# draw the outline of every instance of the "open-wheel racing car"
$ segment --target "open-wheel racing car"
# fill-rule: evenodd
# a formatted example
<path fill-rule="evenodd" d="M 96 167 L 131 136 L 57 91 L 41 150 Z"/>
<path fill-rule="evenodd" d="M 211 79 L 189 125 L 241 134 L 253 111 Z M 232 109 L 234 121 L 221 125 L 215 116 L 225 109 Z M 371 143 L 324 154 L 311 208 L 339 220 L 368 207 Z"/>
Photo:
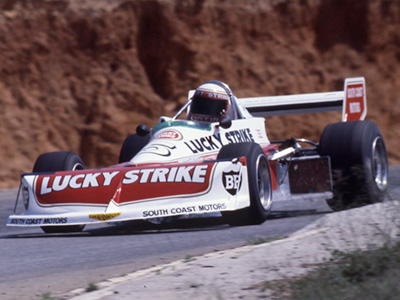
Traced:
<path fill-rule="evenodd" d="M 45 153 L 38 157 L 31 173 L 23 173 L 14 212 L 8 219 L 7 226 L 39 226 L 46 232 L 66 232 L 81 231 L 86 224 L 106 222 L 117 222 L 219 212 L 229 225 L 260 224 L 266 220 L 275 202 L 301 194 L 321 194 L 333 210 L 337 210 L 382 201 L 387 187 L 388 169 L 387 154 L 383 137 L 377 126 L 373 122 L 364 121 L 367 107 L 364 77 L 345 79 L 344 91 L 268 97 L 236 98 L 229 87 L 220 81 L 210 81 L 189 92 L 188 101 L 173 118 L 161 117 L 158 124 L 150 130 L 143 125 L 139 125 L 136 133 L 127 137 L 120 152 L 119 164 L 99 169 L 86 169 L 80 157 L 74 152 L 64 151 Z M 287 140 L 269 141 L 264 125 L 266 116 L 331 111 L 342 110 L 342 122 L 330 124 L 324 129 L 319 142 L 292 138 Z M 25 208 L 24 213 L 16 214 L 20 197 Z"/>

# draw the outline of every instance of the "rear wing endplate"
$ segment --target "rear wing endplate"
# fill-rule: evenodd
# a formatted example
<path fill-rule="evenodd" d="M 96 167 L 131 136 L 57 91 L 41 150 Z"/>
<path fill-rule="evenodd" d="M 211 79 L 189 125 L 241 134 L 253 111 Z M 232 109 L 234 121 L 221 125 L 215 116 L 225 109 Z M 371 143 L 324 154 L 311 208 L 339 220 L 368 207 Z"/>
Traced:
<path fill-rule="evenodd" d="M 346 78 L 343 91 L 303 94 L 279 96 L 254 97 L 248 98 L 238 98 L 240 105 L 246 108 L 251 115 L 261 117 L 296 114 L 335 111 L 342 111 L 342 121 L 364 120 L 367 112 L 366 96 L 365 77 L 359 77 L 355 78 Z"/>

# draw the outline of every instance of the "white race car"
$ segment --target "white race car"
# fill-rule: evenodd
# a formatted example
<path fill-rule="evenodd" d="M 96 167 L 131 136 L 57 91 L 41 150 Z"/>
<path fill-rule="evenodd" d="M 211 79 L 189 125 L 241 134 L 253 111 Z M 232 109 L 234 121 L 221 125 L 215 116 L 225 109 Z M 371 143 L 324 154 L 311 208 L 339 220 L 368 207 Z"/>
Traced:
<path fill-rule="evenodd" d="M 150 130 L 143 125 L 138 126 L 137 133 L 127 137 L 120 152 L 119 164 L 102 169 L 85 169 L 84 164 L 76 153 L 67 151 L 46 153 L 39 156 L 31 173 L 23 173 L 14 212 L 8 219 L 7 226 L 39 226 L 46 232 L 64 232 L 81 231 L 86 224 L 150 219 L 215 212 L 220 212 L 227 223 L 234 225 L 257 224 L 265 222 L 275 202 L 290 198 L 297 194 L 322 194 L 331 207 L 336 210 L 383 200 L 387 185 L 388 169 L 387 155 L 384 140 L 378 128 L 373 122 L 363 121 L 366 114 L 365 80 L 361 77 L 345 79 L 344 91 L 269 97 L 236 98 L 228 86 L 220 81 L 209 81 L 190 91 L 187 103 L 173 118 L 161 117 L 159 123 Z M 342 109 L 342 122 L 331 124 L 324 129 L 319 143 L 301 139 L 270 141 L 266 134 L 264 117 L 296 113 L 322 112 Z M 16 214 L 18 202 L 21 197 L 25 210 L 22 214 Z"/>

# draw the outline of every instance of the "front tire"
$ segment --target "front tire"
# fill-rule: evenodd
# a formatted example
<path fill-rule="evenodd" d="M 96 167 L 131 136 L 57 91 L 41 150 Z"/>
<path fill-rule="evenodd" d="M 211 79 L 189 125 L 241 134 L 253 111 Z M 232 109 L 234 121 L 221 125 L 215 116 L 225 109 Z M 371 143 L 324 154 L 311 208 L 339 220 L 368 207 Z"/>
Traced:
<path fill-rule="evenodd" d="M 52 152 L 41 154 L 37 159 L 35 163 L 33 168 L 33 172 L 46 172 L 67 171 L 71 171 L 82 170 L 86 168 L 82 160 L 76 153 L 69 151 L 55 151 L 57 152 Z"/>
<path fill-rule="evenodd" d="M 375 123 L 368 121 L 353 121 L 330 124 L 324 130 L 321 136 L 319 147 L 320 156 L 330 156 L 331 160 L 333 183 L 333 188 L 334 198 L 327 201 L 328 205 L 334 210 L 340 210 L 369 204 L 383 201 L 387 187 L 388 173 L 388 162 L 386 149 L 383 137 Z"/>
<path fill-rule="evenodd" d="M 58 151 L 56 152 L 52 152 L 41 154 L 37 159 L 35 163 L 33 168 L 33 172 L 45 172 L 68 171 L 73 171 L 82 170 L 86 168 L 82 160 L 76 153 L 69 151 Z M 46 233 L 57 233 L 78 232 L 82 231 L 86 225 L 71 225 L 69 226 L 41 226 L 42 230 Z"/>
<path fill-rule="evenodd" d="M 120 154 L 119 157 L 119 163 L 127 162 L 131 160 L 149 141 L 150 140 L 150 136 L 149 134 L 145 136 L 140 136 L 137 134 L 130 134 L 125 140 L 121 148 Z"/>
<path fill-rule="evenodd" d="M 267 156 L 259 145 L 254 143 L 240 143 L 238 144 L 230 144 L 223 147 L 219 153 L 217 159 L 231 159 L 244 156 L 246 157 L 247 165 L 250 202 L 250 206 L 241 210 L 228 212 L 222 212 L 222 214 L 228 224 L 232 226 L 261 224 L 266 220 L 272 206 L 272 187 L 270 169 Z"/>

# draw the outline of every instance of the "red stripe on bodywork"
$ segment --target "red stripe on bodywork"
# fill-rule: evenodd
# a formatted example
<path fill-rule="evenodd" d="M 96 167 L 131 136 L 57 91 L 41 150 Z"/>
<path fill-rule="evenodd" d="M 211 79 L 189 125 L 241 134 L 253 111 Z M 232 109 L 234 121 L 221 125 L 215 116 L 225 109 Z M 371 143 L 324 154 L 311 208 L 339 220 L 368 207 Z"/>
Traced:
<path fill-rule="evenodd" d="M 277 162 L 275 161 L 269 161 L 271 177 L 272 188 L 273 190 L 277 190 Z"/>
<path fill-rule="evenodd" d="M 93 170 L 59 172 L 49 175 L 39 175 L 36 181 L 35 188 L 36 195 L 39 205 L 78 205 L 82 204 L 87 205 L 108 205 L 111 200 L 120 204 L 140 200 L 197 194 L 206 192 L 209 188 L 215 162 L 208 163 L 176 164 L 147 166 L 130 168 L 116 168 Z"/>
<path fill-rule="evenodd" d="M 261 147 L 267 156 L 274 154 L 279 149 L 277 144 L 270 144 L 266 146 Z"/>

